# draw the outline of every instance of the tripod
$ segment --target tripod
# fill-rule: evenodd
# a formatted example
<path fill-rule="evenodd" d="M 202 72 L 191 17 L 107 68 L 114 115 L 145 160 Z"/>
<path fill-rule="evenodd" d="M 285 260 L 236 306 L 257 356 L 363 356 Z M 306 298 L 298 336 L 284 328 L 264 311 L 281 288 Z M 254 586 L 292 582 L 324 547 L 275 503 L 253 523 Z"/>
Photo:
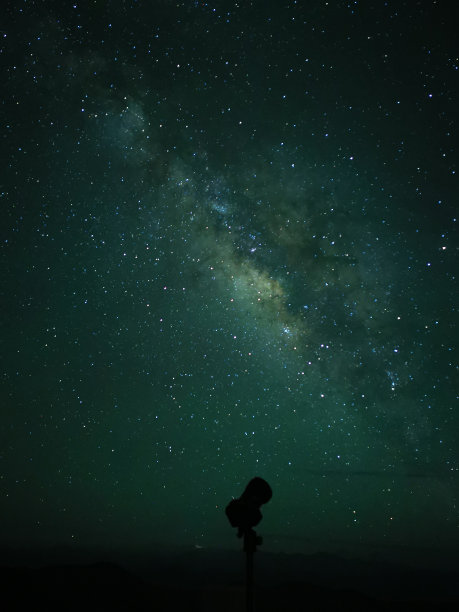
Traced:
<path fill-rule="evenodd" d="M 244 545 L 243 549 L 246 554 L 246 612 L 253 612 L 253 558 L 257 545 L 262 545 L 262 537 L 257 535 L 253 529 L 247 529 L 244 533 Z"/>

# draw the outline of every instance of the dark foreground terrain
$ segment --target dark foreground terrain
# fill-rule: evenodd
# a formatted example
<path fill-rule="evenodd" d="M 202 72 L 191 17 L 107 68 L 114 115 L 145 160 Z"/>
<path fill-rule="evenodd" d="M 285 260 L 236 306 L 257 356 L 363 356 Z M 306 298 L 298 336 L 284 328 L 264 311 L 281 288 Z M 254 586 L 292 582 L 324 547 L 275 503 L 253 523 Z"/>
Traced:
<path fill-rule="evenodd" d="M 217 611 L 222 612 L 244 610 L 244 556 L 233 552 L 192 551 L 181 555 L 157 557 L 153 559 L 131 557 L 124 566 L 111 562 L 31 564 L 27 566 L 2 566 L 0 580 L 2 611 L 20 610 L 29 611 L 40 608 L 50 611 L 113 611 L 120 610 Z M 290 555 L 257 553 L 256 561 L 257 585 L 255 592 L 256 610 L 266 612 L 312 610 L 316 611 L 339 610 L 401 610 L 459 610 L 459 573 L 434 570 L 414 570 L 393 565 L 351 561 L 328 555 Z"/>

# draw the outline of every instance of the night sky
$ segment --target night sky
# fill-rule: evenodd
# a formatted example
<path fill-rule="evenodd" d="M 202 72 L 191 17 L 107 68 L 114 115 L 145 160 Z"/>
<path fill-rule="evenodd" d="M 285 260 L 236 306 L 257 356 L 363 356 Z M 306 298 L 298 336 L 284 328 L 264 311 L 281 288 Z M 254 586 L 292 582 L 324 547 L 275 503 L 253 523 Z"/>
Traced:
<path fill-rule="evenodd" d="M 458 50 L 453 3 L 442 1 L 267 1 L 19 1 L 5 3 L 0 28 L 1 105 L 2 365 L 0 464 L 0 543 L 11 546 L 219 547 L 241 547 L 223 511 L 253 476 L 265 477 L 274 491 L 259 528 L 266 550 L 290 552 L 332 551 L 391 557 L 452 554 L 459 545 L 459 477 L 456 339 Z"/>

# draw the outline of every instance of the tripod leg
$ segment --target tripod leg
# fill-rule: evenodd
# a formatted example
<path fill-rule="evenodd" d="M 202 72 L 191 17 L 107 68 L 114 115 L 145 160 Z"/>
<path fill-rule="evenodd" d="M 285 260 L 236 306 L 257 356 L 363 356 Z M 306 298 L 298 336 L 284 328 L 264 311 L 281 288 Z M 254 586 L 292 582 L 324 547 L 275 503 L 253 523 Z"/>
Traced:
<path fill-rule="evenodd" d="M 253 612 L 253 552 L 247 550 L 246 555 L 246 612 Z"/>

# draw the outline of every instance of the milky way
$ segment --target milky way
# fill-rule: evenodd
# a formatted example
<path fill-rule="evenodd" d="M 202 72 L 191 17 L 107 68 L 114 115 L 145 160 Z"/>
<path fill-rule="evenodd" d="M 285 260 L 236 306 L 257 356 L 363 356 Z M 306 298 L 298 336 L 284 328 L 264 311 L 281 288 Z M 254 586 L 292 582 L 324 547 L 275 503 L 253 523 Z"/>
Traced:
<path fill-rule="evenodd" d="M 285 551 L 342 550 L 388 553 L 429 548 L 442 554 L 457 545 L 457 367 L 454 360 L 456 145 L 457 65 L 447 18 L 433 2 L 416 12 L 378 2 L 367 8 L 341 3 L 286 3 L 214 4 L 123 3 L 116 11 L 68 5 L 46 11 L 34 2 L 10 10 L 3 30 L 3 129 L 4 293 L 1 500 L 5 543 L 103 545 L 119 536 L 123 544 L 142 546 L 145 542 L 207 546 L 236 546 L 222 509 L 253 475 L 265 477 L 275 492 L 264 519 L 267 547 Z"/>

